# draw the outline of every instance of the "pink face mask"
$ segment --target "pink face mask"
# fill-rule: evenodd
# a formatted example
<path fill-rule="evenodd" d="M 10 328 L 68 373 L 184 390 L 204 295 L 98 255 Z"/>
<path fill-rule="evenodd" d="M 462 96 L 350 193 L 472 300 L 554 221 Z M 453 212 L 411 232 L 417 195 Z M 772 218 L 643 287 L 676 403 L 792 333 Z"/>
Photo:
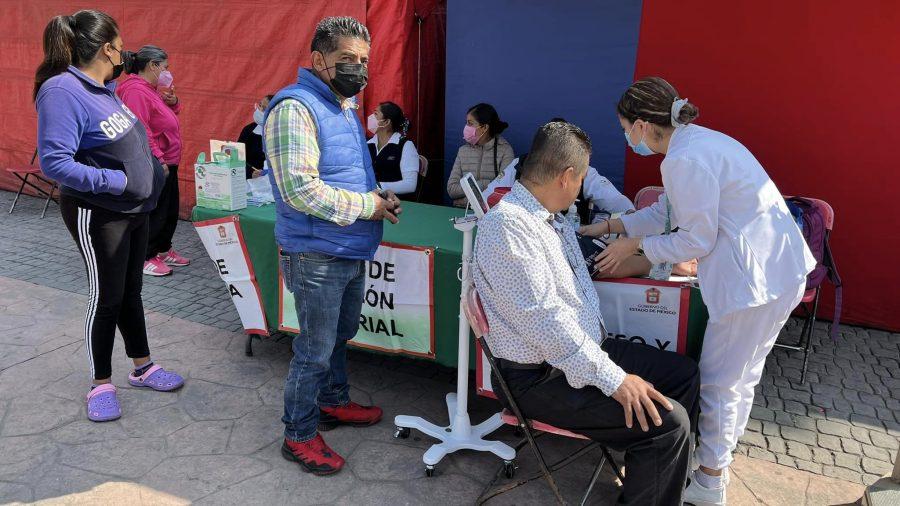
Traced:
<path fill-rule="evenodd" d="M 467 124 L 463 130 L 463 137 L 465 141 L 471 145 L 475 145 L 479 141 L 481 136 L 477 134 L 477 129 L 472 126 Z"/>
<path fill-rule="evenodd" d="M 374 113 L 369 115 L 367 119 L 367 127 L 369 131 L 373 134 L 377 133 L 377 130 L 379 127 L 377 118 Z"/>
<path fill-rule="evenodd" d="M 157 86 L 159 88 L 170 88 L 173 82 L 173 77 L 170 71 L 164 70 L 159 74 Z"/>

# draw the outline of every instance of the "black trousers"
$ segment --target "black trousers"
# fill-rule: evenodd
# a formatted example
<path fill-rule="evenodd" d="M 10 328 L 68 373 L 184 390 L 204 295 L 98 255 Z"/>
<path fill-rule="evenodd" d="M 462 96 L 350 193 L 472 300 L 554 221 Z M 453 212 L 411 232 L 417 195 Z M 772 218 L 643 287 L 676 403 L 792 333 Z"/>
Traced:
<path fill-rule="evenodd" d="M 635 419 L 631 430 L 625 426 L 624 410 L 621 404 L 594 387 L 572 388 L 563 374 L 552 375 L 550 366 L 535 370 L 503 369 L 503 375 L 524 416 L 584 435 L 612 449 L 625 452 L 626 481 L 619 503 L 641 505 L 680 505 L 689 470 L 690 454 L 690 433 L 695 429 L 699 405 L 699 371 L 693 360 L 673 353 L 660 351 L 651 347 L 622 340 L 606 339 L 602 346 L 612 360 L 626 372 L 641 377 L 673 402 L 673 412 L 657 405 L 663 424 L 657 428 L 648 418 L 650 430 L 644 433 Z M 502 402 L 508 405 L 501 389 L 495 388 Z"/>
<path fill-rule="evenodd" d="M 149 229 L 147 213 L 125 214 L 99 208 L 63 194 L 60 198 L 61 213 L 66 226 L 76 243 L 85 263 L 89 285 L 89 299 L 84 331 L 92 378 L 99 380 L 111 377 L 111 358 L 117 326 L 123 337 L 127 356 L 131 358 L 149 357 L 149 351 L 141 295 L 143 277 L 142 270 L 146 250 Z"/>
<path fill-rule="evenodd" d="M 169 165 L 169 172 L 160 195 L 157 206 L 150 214 L 149 218 L 150 228 L 146 257 L 146 261 L 161 253 L 167 253 L 172 247 L 172 240 L 177 226 L 179 214 L 179 190 L 177 173 L 178 165 Z"/>

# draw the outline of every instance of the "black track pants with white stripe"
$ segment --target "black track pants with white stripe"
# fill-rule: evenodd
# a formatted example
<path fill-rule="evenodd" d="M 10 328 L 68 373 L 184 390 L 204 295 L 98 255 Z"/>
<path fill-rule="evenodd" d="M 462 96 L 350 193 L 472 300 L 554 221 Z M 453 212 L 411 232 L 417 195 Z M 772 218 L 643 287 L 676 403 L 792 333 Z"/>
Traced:
<path fill-rule="evenodd" d="M 149 357 L 149 351 L 141 296 L 142 284 L 142 270 L 148 241 L 149 227 L 147 213 L 125 214 L 102 209 L 75 198 L 64 195 L 60 199 L 61 213 L 66 226 L 74 239 L 84 260 L 88 278 L 89 298 L 85 321 L 85 342 L 92 378 L 100 380 L 111 377 L 111 358 L 117 326 L 123 337 L 127 356 L 131 358 Z"/>

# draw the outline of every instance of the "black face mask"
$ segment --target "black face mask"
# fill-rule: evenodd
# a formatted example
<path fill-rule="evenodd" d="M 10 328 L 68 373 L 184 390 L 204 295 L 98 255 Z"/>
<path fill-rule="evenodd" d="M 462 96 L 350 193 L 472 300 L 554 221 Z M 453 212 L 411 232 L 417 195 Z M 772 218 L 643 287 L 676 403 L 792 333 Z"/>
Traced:
<path fill-rule="evenodd" d="M 113 81 L 117 79 L 122 73 L 124 69 L 124 60 L 121 56 L 121 51 L 112 46 L 112 49 L 120 53 L 121 63 L 117 65 L 112 62 L 111 58 L 107 57 L 113 67 L 113 73 L 111 78 L 107 82 Z"/>
<path fill-rule="evenodd" d="M 355 64 L 339 62 L 334 65 L 335 75 L 331 80 L 331 84 L 337 93 L 346 98 L 350 98 L 355 96 L 363 90 L 367 84 L 368 76 L 367 68 L 362 64 Z"/>

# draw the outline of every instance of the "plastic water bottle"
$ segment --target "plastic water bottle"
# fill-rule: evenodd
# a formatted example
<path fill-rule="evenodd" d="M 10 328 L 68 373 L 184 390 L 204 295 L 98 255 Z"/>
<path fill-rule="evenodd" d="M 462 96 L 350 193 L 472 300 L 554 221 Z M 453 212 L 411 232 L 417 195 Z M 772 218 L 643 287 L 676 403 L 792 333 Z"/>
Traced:
<path fill-rule="evenodd" d="M 569 208 L 567 214 L 567 218 L 570 222 L 576 232 L 580 229 L 581 224 L 580 220 L 580 216 L 578 215 L 576 203 L 575 205 L 574 201 Z"/>
<path fill-rule="evenodd" d="M 663 281 L 667 281 L 670 277 L 673 269 L 673 263 L 665 262 L 660 264 L 653 264 L 650 271 L 648 275 L 651 279 Z"/>

